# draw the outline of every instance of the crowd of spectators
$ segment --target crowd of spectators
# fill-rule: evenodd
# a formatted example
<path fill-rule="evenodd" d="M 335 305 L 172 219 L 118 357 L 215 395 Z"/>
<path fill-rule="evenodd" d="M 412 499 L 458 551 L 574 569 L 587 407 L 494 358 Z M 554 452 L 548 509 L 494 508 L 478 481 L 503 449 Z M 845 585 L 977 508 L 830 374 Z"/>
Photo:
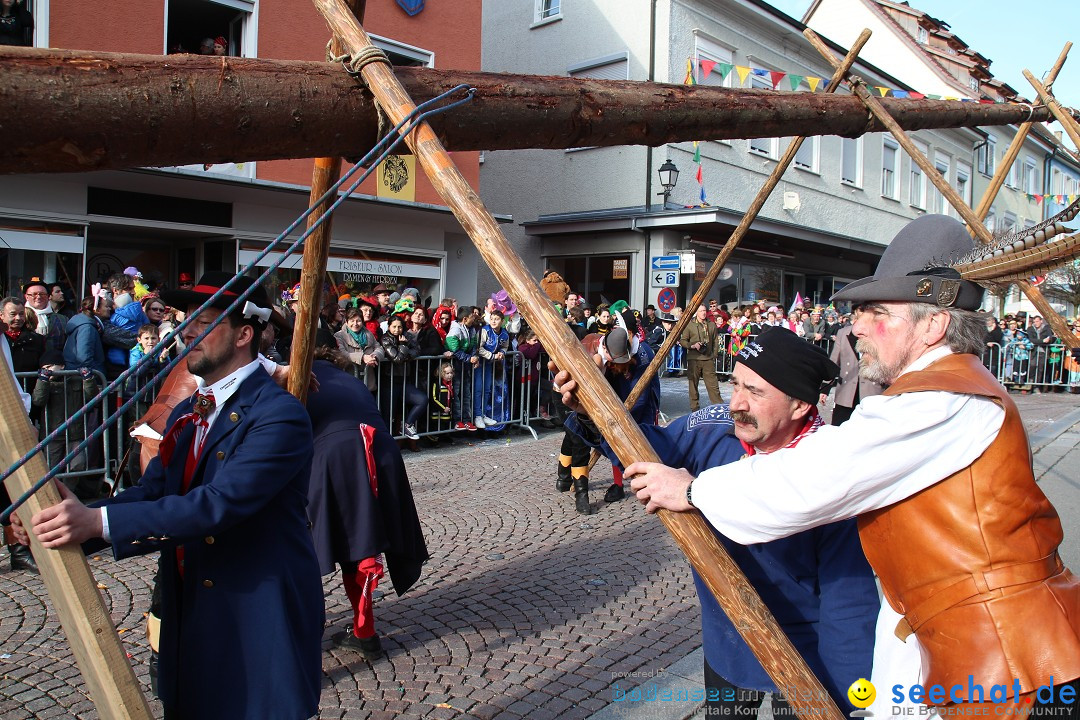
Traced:
<path fill-rule="evenodd" d="M 551 420 L 558 409 L 547 387 L 544 348 L 505 291 L 493 294 L 481 308 L 444 297 L 435 307 L 414 288 L 377 285 L 368 292 L 345 295 L 330 291 L 318 317 L 318 343 L 339 347 L 353 363 L 353 371 L 375 395 L 391 430 L 397 437 L 434 442 L 456 433 L 497 432 L 522 419 Z M 137 363 L 184 318 L 160 299 L 157 282 L 144 280 L 134 267 L 94 285 L 77 304 L 69 288 L 31 278 L 20 295 L 4 298 L 0 306 L 16 373 L 37 373 L 36 387 L 31 387 L 34 414 L 43 434 L 100 391 L 101 385 Z M 788 311 L 776 304 L 757 302 L 733 308 L 713 300 L 709 300 L 668 355 L 665 371 L 674 376 L 715 357 L 717 372 L 748 340 L 769 326 L 784 327 L 830 352 L 839 332 L 852 323 L 846 311 L 807 304 Z M 1021 314 L 987 318 L 985 364 L 1007 387 L 1021 393 L 1080 388 L 1080 368 L 1041 317 Z M 552 300 L 576 338 L 608 334 L 615 325 L 613 315 L 629 310 L 637 318 L 639 338 L 657 351 L 682 312 L 658 313 L 651 304 L 642 312 L 629 309 L 624 301 L 589 305 L 582 296 L 568 291 L 562 301 Z M 288 364 L 299 284 L 282 293 L 282 322 L 263 339 L 263 353 L 272 360 Z M 177 337 L 128 380 L 118 397 L 126 401 L 184 347 Z M 80 497 L 90 499 L 103 491 L 101 481 L 83 479 L 69 483 Z M 73 428 L 66 437 L 69 444 L 100 419 L 101 407 L 91 408 L 83 428 Z M 95 467 L 101 451 L 84 454 L 71 467 Z M 147 399 L 132 409 L 131 421 L 146 409 Z M 709 372 L 704 374 L 711 402 L 716 402 Z M 192 286 L 191 275 L 181 272 L 178 286 Z M 702 331 L 701 322 L 715 326 L 715 333 Z M 1070 324 L 1080 334 L 1080 316 Z"/>

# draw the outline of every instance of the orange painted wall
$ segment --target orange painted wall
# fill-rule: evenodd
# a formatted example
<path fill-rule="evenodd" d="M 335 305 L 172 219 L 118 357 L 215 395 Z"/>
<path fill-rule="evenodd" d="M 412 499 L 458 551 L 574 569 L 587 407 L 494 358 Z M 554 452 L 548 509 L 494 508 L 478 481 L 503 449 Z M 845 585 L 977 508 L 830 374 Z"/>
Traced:
<path fill-rule="evenodd" d="M 481 0 L 454 2 L 437 1 L 427 3 L 425 9 L 411 18 L 392 0 L 367 0 L 364 27 L 371 33 L 434 52 L 436 68 L 478 70 L 481 62 Z M 329 30 L 312 4 L 295 0 L 260 0 L 259 31 L 259 55 L 265 58 L 324 60 Z M 310 160 L 262 162 L 257 165 L 258 176 L 262 179 L 306 185 L 310 183 L 312 165 Z M 472 187 L 479 188 L 479 171 L 478 152 L 454 153 L 454 160 Z M 424 174 L 418 172 L 416 200 L 424 203 L 443 204 Z M 368 180 L 359 191 L 375 195 L 374 181 Z"/>
<path fill-rule="evenodd" d="M 50 3 L 49 46 L 56 48 L 133 53 L 162 54 L 164 46 L 165 3 L 146 0 L 111 0 L 106 4 L 81 0 L 54 0 Z"/>
<path fill-rule="evenodd" d="M 82 0 L 52 0 L 50 11 L 50 46 L 60 48 L 154 54 L 162 53 L 164 42 L 165 0 L 111 0 L 107 12 L 101 12 L 99 4 Z M 419 15 L 410 17 L 392 0 L 368 0 L 364 26 L 372 33 L 434 52 L 436 68 L 479 70 L 481 59 L 481 0 L 432 0 Z M 329 30 L 310 0 L 259 0 L 258 56 L 266 58 L 324 60 Z M 304 185 L 310 184 L 312 162 L 307 159 L 257 163 L 257 174 L 260 179 Z M 479 187 L 478 152 L 453 154 L 455 162 L 473 188 Z M 424 174 L 418 172 L 416 201 L 425 203 L 443 204 Z M 367 181 L 360 192 L 375 195 L 374 181 Z"/>

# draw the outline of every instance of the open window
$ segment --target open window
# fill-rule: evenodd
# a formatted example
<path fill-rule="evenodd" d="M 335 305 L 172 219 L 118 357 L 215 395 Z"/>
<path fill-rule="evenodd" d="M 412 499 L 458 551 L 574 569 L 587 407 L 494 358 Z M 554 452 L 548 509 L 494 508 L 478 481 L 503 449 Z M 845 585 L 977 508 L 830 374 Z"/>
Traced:
<path fill-rule="evenodd" d="M 203 55 L 223 54 L 229 56 L 256 57 L 256 50 L 252 19 L 255 9 L 255 0 L 168 0 L 167 9 L 166 52 L 170 54 L 183 52 Z M 224 52 L 215 53 L 214 41 L 219 38 L 226 40 Z"/>

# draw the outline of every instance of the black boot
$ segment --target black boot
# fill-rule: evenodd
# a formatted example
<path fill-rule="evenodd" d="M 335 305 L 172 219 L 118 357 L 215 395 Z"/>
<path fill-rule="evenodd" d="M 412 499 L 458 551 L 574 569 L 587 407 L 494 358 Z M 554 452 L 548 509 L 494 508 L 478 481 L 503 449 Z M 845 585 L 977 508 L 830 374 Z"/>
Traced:
<path fill-rule="evenodd" d="M 573 479 L 573 484 L 575 496 L 575 505 L 577 512 L 587 515 L 592 514 L 592 509 L 589 501 L 588 490 L 588 476 Z"/>
<path fill-rule="evenodd" d="M 36 562 L 28 546 L 18 544 L 8 546 L 8 550 L 10 555 L 11 571 L 25 571 L 36 575 L 40 573 Z"/>
<path fill-rule="evenodd" d="M 561 463 L 557 465 L 558 471 L 557 478 L 555 487 L 558 492 L 566 492 L 570 490 L 572 486 L 572 481 L 571 468 L 568 466 L 563 466 Z"/>
<path fill-rule="evenodd" d="M 622 500 L 625 496 L 625 492 L 622 485 L 612 484 L 605 493 L 604 501 L 609 503 Z"/>
<path fill-rule="evenodd" d="M 148 672 L 152 694 L 156 697 L 159 697 L 158 692 L 158 680 L 159 654 L 155 651 L 151 650 L 148 662 Z"/>

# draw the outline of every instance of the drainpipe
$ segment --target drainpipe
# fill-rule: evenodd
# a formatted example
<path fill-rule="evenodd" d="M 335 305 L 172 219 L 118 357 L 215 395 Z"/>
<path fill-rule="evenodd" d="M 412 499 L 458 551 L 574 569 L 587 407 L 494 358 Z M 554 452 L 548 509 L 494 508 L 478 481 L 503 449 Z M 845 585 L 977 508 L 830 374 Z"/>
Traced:
<path fill-rule="evenodd" d="M 648 82 L 655 82 L 656 58 L 656 28 L 657 6 L 658 0 L 650 0 L 649 54 L 648 63 Z M 643 285 L 643 297 L 642 308 L 646 304 L 650 290 L 649 267 L 649 256 L 651 245 L 651 229 L 645 229 L 644 236 L 643 271 L 642 275 Z M 651 182 L 653 170 L 653 147 L 647 146 L 644 190 L 645 196 L 644 206 L 646 214 L 652 212 L 652 201 Z"/>
<path fill-rule="evenodd" d="M 1043 186 L 1044 194 L 1048 194 L 1052 187 L 1050 187 L 1051 177 L 1052 162 L 1058 151 L 1057 147 L 1053 146 L 1049 155 L 1045 157 L 1044 163 L 1043 182 Z M 1042 204 L 1043 214 L 1043 220 L 1047 220 L 1050 215 L 1048 208 L 1048 204 L 1045 200 Z"/>

